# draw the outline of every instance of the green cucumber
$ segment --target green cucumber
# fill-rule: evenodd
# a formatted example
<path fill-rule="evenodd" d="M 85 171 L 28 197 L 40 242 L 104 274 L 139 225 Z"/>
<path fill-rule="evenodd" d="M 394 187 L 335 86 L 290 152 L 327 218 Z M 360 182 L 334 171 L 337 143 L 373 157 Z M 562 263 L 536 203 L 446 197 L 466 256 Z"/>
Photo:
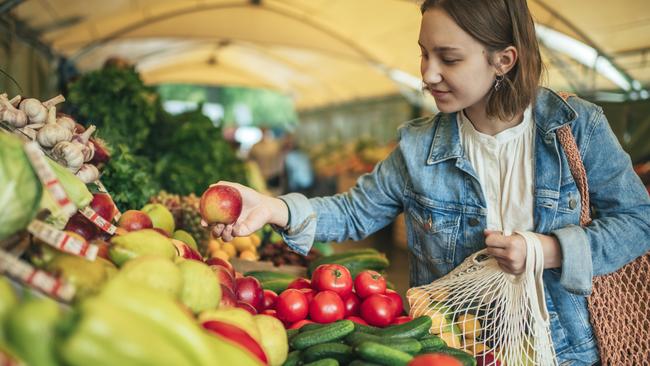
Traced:
<path fill-rule="evenodd" d="M 297 366 L 300 364 L 301 358 L 301 351 L 296 350 L 289 353 L 286 360 L 285 361 L 282 365 L 283 366 Z"/>
<path fill-rule="evenodd" d="M 447 347 L 440 348 L 435 349 L 429 348 L 429 351 L 425 353 L 442 353 L 447 354 L 455 358 L 461 362 L 463 366 L 476 366 L 477 364 L 476 358 L 470 354 L 464 351 L 458 349 Z M 422 350 L 419 354 L 424 354 Z"/>
<path fill-rule="evenodd" d="M 290 339 L 294 336 L 299 332 L 299 329 L 286 329 L 287 338 Z"/>
<path fill-rule="evenodd" d="M 354 322 L 347 320 L 341 320 L 313 330 L 302 332 L 291 339 L 290 344 L 293 349 L 301 350 L 309 347 L 318 344 L 336 341 L 345 337 L 354 331 Z"/>
<path fill-rule="evenodd" d="M 401 324 L 388 327 L 377 333 L 379 336 L 390 338 L 414 338 L 418 339 L 428 333 L 432 324 L 431 318 L 427 316 L 421 316 L 406 323 Z"/>
<path fill-rule="evenodd" d="M 301 333 L 307 331 L 318 329 L 328 325 L 329 324 L 314 323 L 310 323 L 302 326 L 299 330 Z"/>
<path fill-rule="evenodd" d="M 447 347 L 446 343 L 443 339 L 436 335 L 428 335 L 418 339 L 421 344 L 423 349 L 431 348 L 430 349 L 436 348 Z"/>
<path fill-rule="evenodd" d="M 353 356 L 352 347 L 345 344 L 335 343 L 331 342 L 329 343 L 323 343 L 312 346 L 302 351 L 302 361 L 306 363 L 313 362 L 322 359 L 330 358 L 335 359 L 342 364 L 346 364 L 353 360 Z"/>
<path fill-rule="evenodd" d="M 355 331 L 358 332 L 362 332 L 370 334 L 376 334 L 382 330 L 382 328 L 375 327 L 373 326 L 360 324 L 355 322 L 354 327 L 355 325 Z"/>
<path fill-rule="evenodd" d="M 381 337 L 376 335 L 367 334 L 362 332 L 354 332 L 346 337 L 346 342 L 352 346 L 356 346 L 364 342 L 374 342 L 389 346 L 397 350 L 411 354 L 416 354 L 421 351 L 422 347 L 419 341 L 413 338 L 401 338 L 397 339 Z"/>
<path fill-rule="evenodd" d="M 361 272 L 368 269 L 377 271 L 385 269 L 389 266 L 389 262 L 387 258 L 382 254 L 362 254 L 354 256 L 345 258 L 337 261 L 336 264 L 344 266 L 349 270 L 353 279 Z"/>
<path fill-rule="evenodd" d="M 327 359 L 323 359 L 308 363 L 304 363 L 303 366 L 339 366 L 339 362 L 335 359 L 331 358 L 325 358 Z"/>
<path fill-rule="evenodd" d="M 263 289 L 273 290 L 276 294 L 280 294 L 282 292 L 287 289 L 288 285 L 294 280 L 292 279 L 269 279 L 271 280 L 260 281 L 260 283 Z"/>
<path fill-rule="evenodd" d="M 288 279 L 293 280 L 299 277 L 298 276 L 291 274 L 273 271 L 249 271 L 244 274 L 244 276 L 251 276 L 256 278 L 260 282 L 264 281 L 280 279 Z"/>
<path fill-rule="evenodd" d="M 400 365 L 405 365 L 414 357 L 407 353 L 394 349 L 389 346 L 374 342 L 364 342 L 354 347 L 354 351 L 361 359 L 387 366 Z"/>

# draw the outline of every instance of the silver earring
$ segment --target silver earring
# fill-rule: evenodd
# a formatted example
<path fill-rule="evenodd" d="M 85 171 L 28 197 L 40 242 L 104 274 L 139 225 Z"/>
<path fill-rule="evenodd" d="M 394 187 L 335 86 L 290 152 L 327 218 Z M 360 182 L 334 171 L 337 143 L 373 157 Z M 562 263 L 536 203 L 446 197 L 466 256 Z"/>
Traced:
<path fill-rule="evenodd" d="M 501 86 L 502 82 L 504 78 L 504 75 L 497 75 L 495 79 L 494 90 L 497 91 L 498 91 Z"/>

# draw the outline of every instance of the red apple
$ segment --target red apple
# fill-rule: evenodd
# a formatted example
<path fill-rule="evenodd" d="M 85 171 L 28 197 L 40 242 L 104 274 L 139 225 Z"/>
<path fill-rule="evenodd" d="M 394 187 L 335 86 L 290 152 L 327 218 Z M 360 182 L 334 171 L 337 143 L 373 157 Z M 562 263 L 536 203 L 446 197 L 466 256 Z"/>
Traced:
<path fill-rule="evenodd" d="M 492 352 L 488 352 L 486 353 L 482 353 L 476 356 L 477 366 L 501 366 L 501 364 L 500 360 L 496 359 L 493 353 Z"/>
<path fill-rule="evenodd" d="M 248 303 L 243 301 L 237 301 L 236 306 L 236 307 L 241 308 L 247 311 L 253 315 L 257 315 L 259 313 L 258 312 L 255 307 Z"/>
<path fill-rule="evenodd" d="M 116 213 L 114 202 L 112 200 L 110 195 L 105 193 L 97 193 L 93 195 L 93 199 L 90 204 L 90 207 L 100 216 L 109 222 L 112 221 Z"/>
<path fill-rule="evenodd" d="M 235 279 L 231 272 L 226 268 L 222 266 L 214 265 L 209 266 L 214 272 L 217 276 L 221 285 L 229 288 L 234 293 L 236 290 Z"/>
<path fill-rule="evenodd" d="M 277 318 L 277 311 L 274 309 L 265 309 L 265 310 L 260 313 L 260 314 L 272 316 L 276 318 Z"/>
<path fill-rule="evenodd" d="M 236 307 L 237 305 L 237 301 L 235 293 L 232 289 L 222 284 L 221 283 L 222 296 L 219 307 Z"/>
<path fill-rule="evenodd" d="M 238 190 L 232 187 L 224 185 L 215 185 L 208 188 L 203 194 L 200 201 L 200 213 L 204 220 L 209 224 L 217 224 L 215 223 L 230 224 L 235 223 L 242 210 L 242 197 Z"/>
<path fill-rule="evenodd" d="M 278 295 L 273 291 L 268 289 L 264 289 L 263 292 L 263 308 L 264 310 L 271 309 L 275 309 L 275 307 Z"/>
<path fill-rule="evenodd" d="M 89 241 L 95 238 L 99 231 L 98 227 L 90 221 L 85 217 L 79 213 L 76 213 L 70 218 L 65 227 L 64 230 L 76 233 L 83 237 L 85 239 Z"/>
<path fill-rule="evenodd" d="M 239 301 L 247 302 L 248 303 L 258 310 L 264 310 L 262 309 L 264 298 L 263 290 L 259 281 L 255 277 L 249 276 L 244 277 L 236 279 L 236 285 L 237 289 L 236 294 Z"/>
<path fill-rule="evenodd" d="M 234 268 L 230 262 L 221 258 L 215 257 L 207 259 L 206 258 L 205 262 L 208 266 L 219 265 L 217 266 L 222 266 L 229 270 L 233 276 L 234 278 L 235 276 L 235 272 Z"/>
<path fill-rule="evenodd" d="M 108 148 L 106 147 L 106 143 L 102 140 L 98 138 L 90 138 L 89 143 L 94 144 L 95 152 L 93 157 L 89 163 L 99 167 L 105 164 L 109 161 L 111 157 Z"/>
<path fill-rule="evenodd" d="M 179 240 L 171 239 L 171 240 L 175 247 L 177 252 L 178 256 L 186 259 L 190 259 L 200 261 L 202 262 L 202 258 L 200 254 L 194 250 L 185 243 Z"/>
<path fill-rule="evenodd" d="M 118 226 L 128 231 L 135 231 L 149 228 L 153 228 L 153 224 L 151 220 L 147 214 L 141 211 L 135 210 L 128 210 L 122 214 L 118 222 Z"/>

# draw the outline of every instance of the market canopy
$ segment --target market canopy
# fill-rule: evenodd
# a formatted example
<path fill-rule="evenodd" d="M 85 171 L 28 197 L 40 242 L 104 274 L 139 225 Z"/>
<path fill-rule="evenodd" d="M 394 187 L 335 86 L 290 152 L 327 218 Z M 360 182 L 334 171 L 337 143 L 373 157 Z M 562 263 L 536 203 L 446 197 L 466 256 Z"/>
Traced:
<path fill-rule="evenodd" d="M 209 85 L 231 85 L 270 88 L 292 95 L 299 110 L 415 90 L 419 87 L 419 50 L 417 43 L 420 15 L 417 1 L 397 0 L 128 0 L 98 1 L 47 0 L 22 2 L 12 9 L 12 15 L 40 33 L 40 39 L 71 60 L 83 71 L 99 68 L 108 56 L 120 56 L 133 61 L 147 83 L 191 83 Z M 614 2 L 579 0 L 530 0 L 529 4 L 538 25 L 538 34 L 548 69 L 548 84 L 553 88 L 589 93 L 602 90 L 616 92 L 631 98 L 647 98 L 648 94 L 644 89 L 650 86 L 650 62 L 646 59 L 650 48 L 650 9 L 647 0 L 627 0 Z"/>

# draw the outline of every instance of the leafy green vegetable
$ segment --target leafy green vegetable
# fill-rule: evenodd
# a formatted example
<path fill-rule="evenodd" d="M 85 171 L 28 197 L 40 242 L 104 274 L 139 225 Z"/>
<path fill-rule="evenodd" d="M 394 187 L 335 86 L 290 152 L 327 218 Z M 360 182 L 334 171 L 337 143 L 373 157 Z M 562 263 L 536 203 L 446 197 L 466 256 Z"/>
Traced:
<path fill-rule="evenodd" d="M 160 188 L 157 180 L 153 175 L 153 167 L 150 161 L 145 157 L 133 155 L 127 145 L 123 144 L 119 144 L 115 148 L 111 159 L 104 170 L 101 179 L 102 183 L 106 186 L 118 208 L 122 211 L 130 209 L 138 209 L 145 205 L 150 197 L 156 194 Z"/>
<path fill-rule="evenodd" d="M 160 108 L 156 93 L 149 87 L 145 86 L 137 72 L 132 68 L 122 68 L 111 66 L 86 74 L 71 85 L 68 100 L 71 104 L 72 112 L 80 122 L 87 125 L 93 124 L 98 127 L 97 135 L 103 138 L 112 145 L 122 143 L 130 147 L 131 151 L 138 153 L 143 147 L 149 135 L 151 127 L 156 121 L 156 113 Z"/>
<path fill-rule="evenodd" d="M 16 232 L 26 227 L 36 214 L 39 206 L 42 192 L 42 187 L 24 151 L 22 142 L 17 138 L 6 133 L 0 131 L 0 240 L 7 238 Z"/>
<path fill-rule="evenodd" d="M 158 119 L 158 123 L 151 133 L 146 152 L 155 163 L 155 174 L 165 190 L 183 195 L 194 193 L 199 195 L 212 183 L 222 180 L 226 180 L 246 183 L 246 175 L 244 165 L 235 154 L 235 150 L 223 138 L 221 129 L 214 127 L 210 119 L 200 112 L 201 105 L 198 109 L 175 116 L 166 114 Z"/>

